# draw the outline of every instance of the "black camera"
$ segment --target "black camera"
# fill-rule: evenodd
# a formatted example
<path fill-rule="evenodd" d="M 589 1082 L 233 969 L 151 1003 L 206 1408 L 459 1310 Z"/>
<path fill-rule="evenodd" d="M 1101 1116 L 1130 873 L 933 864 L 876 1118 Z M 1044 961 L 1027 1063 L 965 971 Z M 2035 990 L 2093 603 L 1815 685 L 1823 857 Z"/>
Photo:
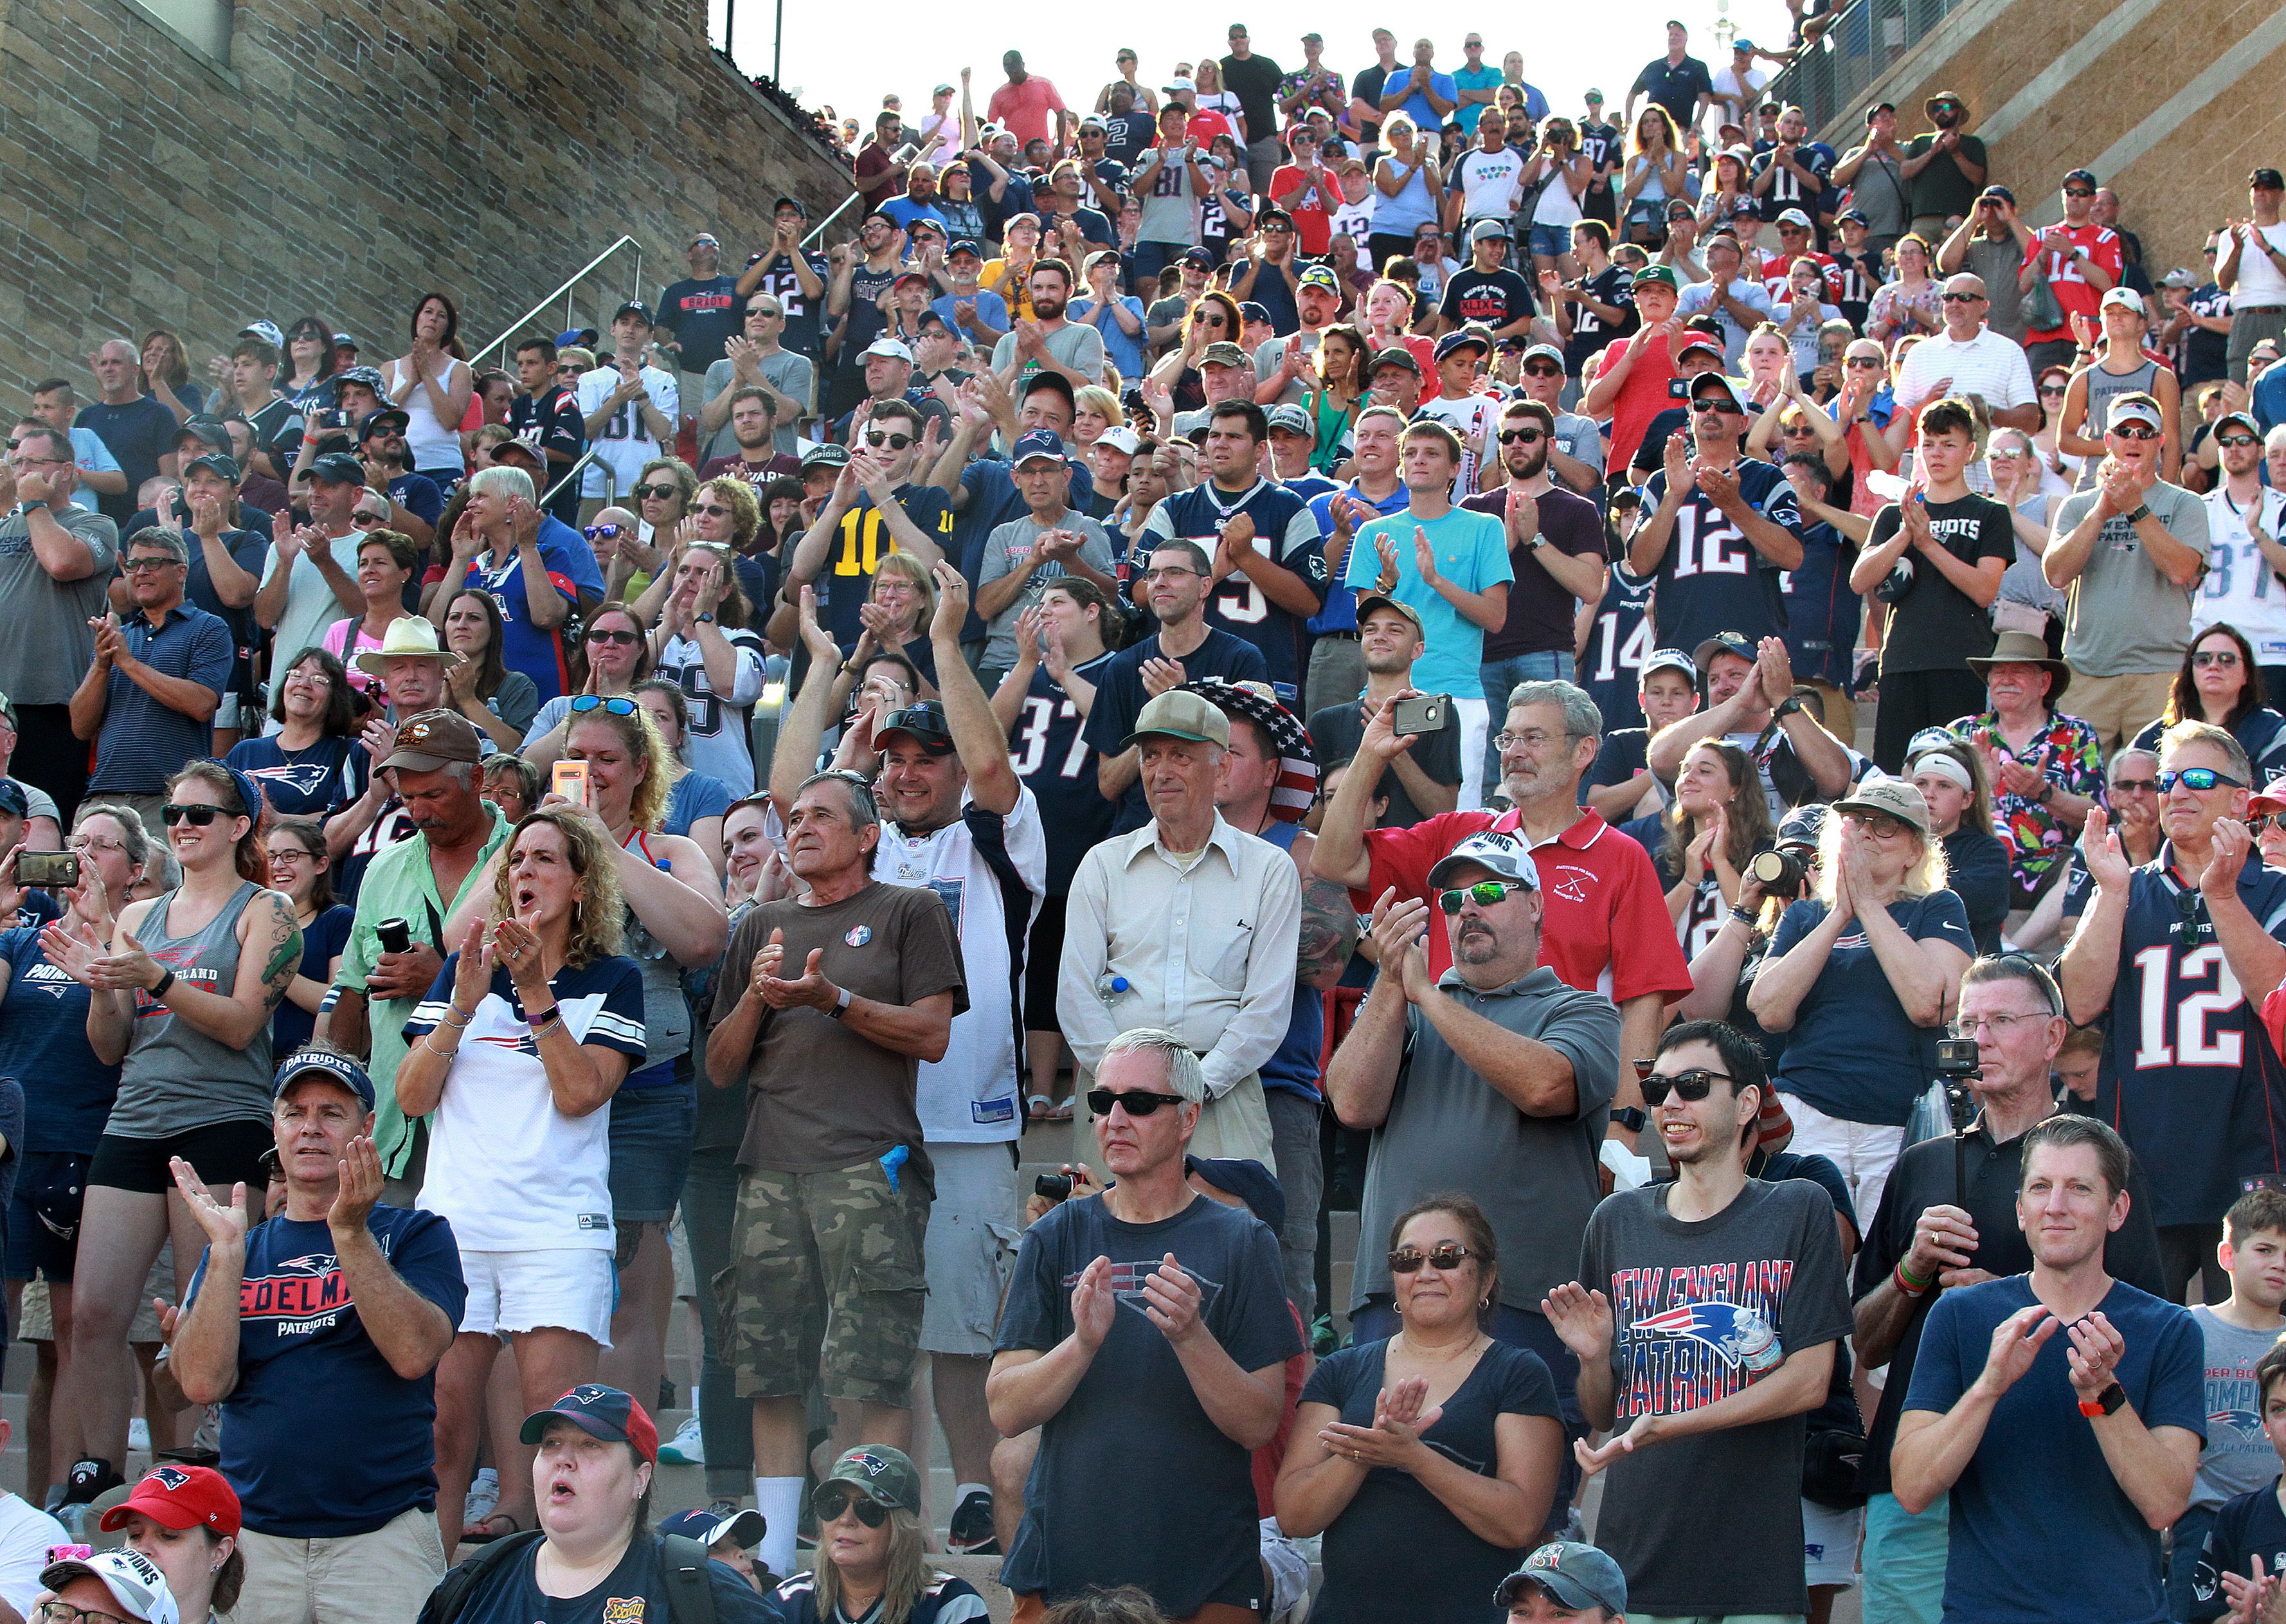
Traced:
<path fill-rule="evenodd" d="M 1044 1199 L 1052 1202 L 1063 1202 L 1070 1197 L 1074 1186 L 1074 1179 L 1070 1174 L 1057 1172 L 1044 1172 L 1037 1175 L 1035 1181 L 1035 1194 Z"/>
<path fill-rule="evenodd" d="M 377 941 L 384 952 L 401 953 L 410 950 L 411 943 L 408 921 L 402 918 L 391 918 L 381 920 L 375 927 Z"/>
<path fill-rule="evenodd" d="M 1981 1076 L 1977 1042 L 1973 1038 L 1945 1037 L 1937 1040 L 1936 1068 L 1939 1077 L 1965 1079 Z"/>
<path fill-rule="evenodd" d="M 1766 895 L 1789 901 L 1799 898 L 1807 873 L 1806 865 L 1797 855 L 1790 851 L 1772 849 L 1756 854 L 1748 865 L 1749 875 L 1761 884 Z"/>
<path fill-rule="evenodd" d="M 1675 377 L 1667 382 L 1667 392 L 1670 398 L 1680 400 L 1688 398 L 1694 378 Z"/>

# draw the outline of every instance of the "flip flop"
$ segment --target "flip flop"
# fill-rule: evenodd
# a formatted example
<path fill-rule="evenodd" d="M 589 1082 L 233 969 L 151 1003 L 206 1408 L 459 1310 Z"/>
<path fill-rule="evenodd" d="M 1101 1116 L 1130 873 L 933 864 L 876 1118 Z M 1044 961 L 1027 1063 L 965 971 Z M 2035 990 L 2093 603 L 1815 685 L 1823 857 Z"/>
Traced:
<path fill-rule="evenodd" d="M 466 1544 L 481 1544 L 493 1542 L 513 1535 L 523 1531 L 522 1526 L 513 1514 L 495 1510 L 478 1522 L 463 1528 L 460 1541 Z M 503 1523 L 507 1525 L 503 1530 L 495 1525 Z"/>

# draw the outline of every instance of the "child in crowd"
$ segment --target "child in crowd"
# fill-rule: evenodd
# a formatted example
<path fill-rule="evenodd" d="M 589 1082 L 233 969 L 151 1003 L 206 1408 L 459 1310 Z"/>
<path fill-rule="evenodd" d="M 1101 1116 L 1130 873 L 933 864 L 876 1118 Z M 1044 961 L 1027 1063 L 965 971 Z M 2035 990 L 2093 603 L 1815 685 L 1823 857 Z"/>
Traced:
<path fill-rule="evenodd" d="M 2286 1517 L 2279 1467 L 2286 1454 L 2286 1352 L 2278 1344 L 2286 1321 L 2286 1191 L 2263 1187 L 2242 1196 L 2227 1211 L 2219 1257 L 2232 1283 L 2224 1303 L 2190 1308 L 2204 1339 L 2208 1429 L 2189 1506 L 2170 1536 L 2169 1617 L 2183 1624 L 2235 1611 L 2225 1574 L 2251 1580 L 2251 1559 L 2259 1557 L 2265 1573 L 2276 1574 L 2286 1550 Z"/>

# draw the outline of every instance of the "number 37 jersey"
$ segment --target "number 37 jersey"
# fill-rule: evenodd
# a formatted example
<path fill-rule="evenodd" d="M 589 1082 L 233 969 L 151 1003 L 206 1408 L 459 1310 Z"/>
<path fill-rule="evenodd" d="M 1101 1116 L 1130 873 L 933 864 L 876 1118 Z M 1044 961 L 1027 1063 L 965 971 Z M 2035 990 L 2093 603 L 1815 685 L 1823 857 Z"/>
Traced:
<path fill-rule="evenodd" d="M 1757 551 L 1738 527 L 1694 485 L 1680 504 L 1666 550 L 1658 563 L 1653 612 L 1659 645 L 1689 650 L 1724 630 L 1737 631 L 1754 641 L 1782 633 L 1785 624 L 1779 568 Z M 1763 517 L 1800 537 L 1803 524 L 1793 486 L 1771 464 L 1743 458 L 1735 464 L 1742 500 Z M 1663 468 L 1645 483 L 1644 501 L 1647 511 L 1662 503 L 1668 484 Z"/>
<path fill-rule="evenodd" d="M 2118 1129 L 2148 1171 L 2156 1225 L 2217 1223 L 2238 1195 L 2241 1175 L 2277 1171 L 2268 1152 L 2252 1165 L 2235 1128 L 2245 1088 L 2261 1088 L 2251 1046 L 2267 1042 L 2258 1031 L 2258 1014 L 2227 963 L 2198 889 L 2172 867 L 2172 848 L 2163 847 L 2159 859 L 2133 871 L 2111 998 L 2106 1074 L 2099 1091 L 2097 1113 Z M 2238 897 L 2270 935 L 2286 941 L 2286 874 L 2249 863 L 2238 879 Z M 2095 887 L 2085 868 L 2076 863 L 2067 881 L 2064 912 L 2075 919 L 2095 903 Z"/>

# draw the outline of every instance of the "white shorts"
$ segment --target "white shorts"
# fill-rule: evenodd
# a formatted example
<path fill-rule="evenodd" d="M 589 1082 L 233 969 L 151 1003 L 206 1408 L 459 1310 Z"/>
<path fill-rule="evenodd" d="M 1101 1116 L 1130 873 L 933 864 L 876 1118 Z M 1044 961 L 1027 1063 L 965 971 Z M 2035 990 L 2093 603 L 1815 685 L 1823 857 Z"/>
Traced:
<path fill-rule="evenodd" d="M 1857 1549 L 1864 1515 L 1862 1508 L 1837 1510 L 1803 1498 L 1801 1502 L 1805 1536 L 1805 1584 L 1852 1587 L 1856 1584 Z"/>
<path fill-rule="evenodd" d="M 210 726 L 217 729 L 238 729 L 241 724 L 241 697 L 234 692 L 220 695 L 217 709 L 210 721 Z"/>
<path fill-rule="evenodd" d="M 596 1249 L 549 1249 L 516 1251 L 460 1251 L 468 1295 L 460 1332 L 502 1336 L 544 1328 L 567 1328 L 588 1336 L 602 1348 L 611 1347 L 610 1327 L 618 1293 L 612 1251 Z"/>
<path fill-rule="evenodd" d="M 1007 1142 L 932 1144 L 926 1147 L 934 1172 L 935 1193 L 924 1240 L 926 1291 L 918 1344 L 924 1352 L 971 1356 L 985 1356 L 993 1351 L 995 1328 L 1021 1234 L 1021 1210 L 1016 1164 Z"/>
<path fill-rule="evenodd" d="M 1856 1123 L 1829 1116 L 1795 1094 L 1781 1090 L 1781 1099 L 1795 1127 L 1788 1148 L 1793 1155 L 1823 1155 L 1832 1161 L 1841 1172 L 1849 1192 L 1856 1216 L 1856 1228 L 1861 1237 L 1871 1231 L 1887 1181 L 1903 1149 L 1904 1127 Z"/>

